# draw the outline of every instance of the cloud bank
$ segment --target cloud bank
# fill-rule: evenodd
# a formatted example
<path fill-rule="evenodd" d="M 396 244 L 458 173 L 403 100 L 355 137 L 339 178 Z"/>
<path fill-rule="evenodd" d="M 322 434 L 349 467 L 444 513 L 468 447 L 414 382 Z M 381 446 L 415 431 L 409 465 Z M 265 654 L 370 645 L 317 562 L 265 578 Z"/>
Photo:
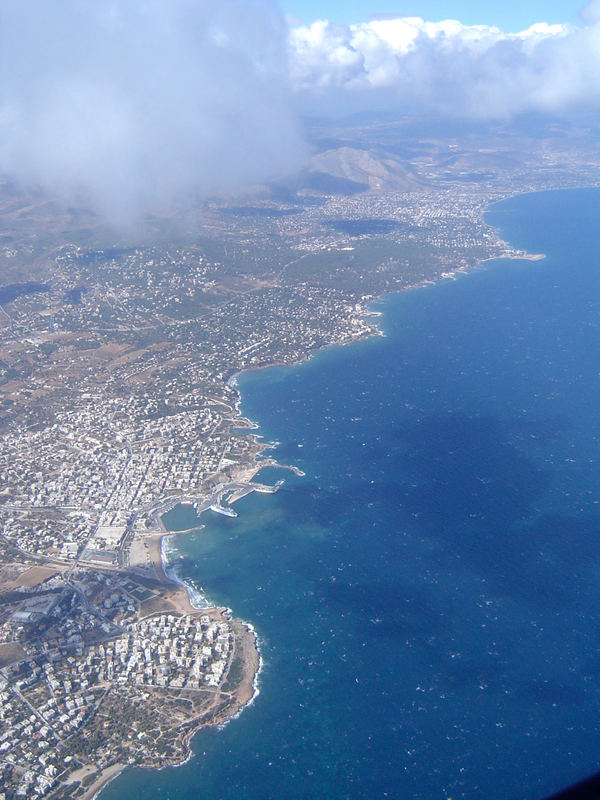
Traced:
<path fill-rule="evenodd" d="M 299 149 L 287 78 L 287 28 L 274 0 L 167 0 L 59 0 L 0 0 L 0 171 L 25 184 L 37 184 L 72 201 L 78 197 L 115 220 L 130 219 L 148 210 L 161 210 L 193 193 L 204 195 L 228 190 L 281 173 L 294 164 Z"/>
<path fill-rule="evenodd" d="M 132 221 L 147 211 L 166 211 L 191 199 L 230 191 L 295 170 L 305 153 L 297 131 L 296 112 L 338 114 L 369 110 L 450 115 L 479 119 L 506 119 L 523 112 L 563 113 L 600 108 L 600 0 L 593 0 L 581 11 L 582 27 L 540 23 L 519 33 L 507 33 L 490 26 L 467 26 L 452 20 L 432 23 L 419 18 L 378 18 L 348 27 L 321 20 L 308 26 L 286 22 L 274 0 L 62 0 L 0 0 L 0 172 L 25 185 L 38 185 L 70 202 L 90 206 L 115 221 Z"/>
<path fill-rule="evenodd" d="M 454 20 L 432 23 L 419 18 L 377 19 L 350 26 L 336 25 L 324 20 L 290 30 L 290 53 L 292 78 L 299 101 L 306 108 L 383 109 L 456 115 L 482 119 L 507 118 L 523 112 L 557 113 L 579 108 L 600 107 L 600 0 L 594 0 L 580 12 L 584 27 L 540 23 L 522 32 L 509 34 L 493 27 L 464 25 Z"/>

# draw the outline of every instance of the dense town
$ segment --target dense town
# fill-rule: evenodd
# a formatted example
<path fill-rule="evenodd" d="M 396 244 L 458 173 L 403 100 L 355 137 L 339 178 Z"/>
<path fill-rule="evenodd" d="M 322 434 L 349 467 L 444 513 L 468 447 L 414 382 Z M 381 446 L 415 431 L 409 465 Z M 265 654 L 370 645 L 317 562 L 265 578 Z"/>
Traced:
<path fill-rule="evenodd" d="M 374 332 L 365 305 L 391 283 L 401 286 L 412 263 L 414 283 L 451 275 L 485 257 L 501 255 L 507 249 L 481 221 L 482 197 L 458 221 L 455 206 L 418 208 L 385 196 L 406 214 L 413 213 L 415 229 L 423 230 L 420 264 L 412 255 L 414 240 L 323 233 L 294 242 L 295 257 L 273 272 L 241 272 L 241 268 L 207 260 L 197 249 L 135 249 L 120 254 L 61 247 L 42 289 L 36 285 L 2 307 L 9 321 L 0 333 L 0 365 L 4 374 L 1 399 L 3 444 L 0 459 L 2 537 L 23 550 L 61 560 L 111 565 L 123 564 L 135 535 L 155 529 L 156 512 L 166 501 L 204 496 L 212 484 L 226 484 L 253 464 L 262 446 L 236 412 L 237 394 L 230 378 L 243 369 L 271 363 L 294 363 L 324 345 L 354 340 Z M 298 215 L 284 217 L 289 228 L 279 241 L 297 237 Z M 368 199 L 362 213 L 382 215 L 381 200 Z M 314 278 L 310 257 L 333 264 Z M 364 260 L 381 259 L 366 275 Z M 335 279 L 350 286 L 346 289 L 326 285 Z M 313 227 L 311 208 L 302 224 Z M 450 236 L 455 248 L 450 259 Z"/>

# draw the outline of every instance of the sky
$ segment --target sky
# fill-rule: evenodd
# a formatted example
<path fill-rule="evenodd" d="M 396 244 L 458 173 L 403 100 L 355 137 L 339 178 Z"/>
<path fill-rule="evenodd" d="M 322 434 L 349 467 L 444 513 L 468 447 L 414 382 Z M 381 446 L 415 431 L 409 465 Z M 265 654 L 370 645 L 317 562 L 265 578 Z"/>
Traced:
<path fill-rule="evenodd" d="M 292 23 L 290 31 L 290 77 L 296 104 L 307 113 L 378 111 L 483 120 L 507 120 L 529 112 L 562 116 L 600 109 L 600 0 L 591 0 L 577 14 L 578 24 L 553 23 L 547 15 L 516 31 L 493 25 L 446 18 L 376 16 L 350 24 L 319 20 L 304 24 Z M 457 10 L 454 4 L 446 3 L 446 11 Z M 485 3 L 490 18 L 495 16 Z"/>
<path fill-rule="evenodd" d="M 456 19 L 468 25 L 482 24 L 499 27 L 506 32 L 514 32 L 522 30 L 537 22 L 578 24 L 578 10 L 582 4 L 571 0 L 499 0 L 485 0 L 481 3 L 470 0 L 350 0 L 282 0 L 282 8 L 285 13 L 296 17 L 304 23 L 309 23 L 319 19 L 325 19 L 342 24 L 350 24 L 365 21 L 372 15 L 389 14 L 400 17 L 419 16 L 431 21 L 439 21 L 445 19 Z"/>
<path fill-rule="evenodd" d="M 401 5 L 391 5 L 392 0 L 357 0 L 348 4 L 333 0 L 279 0 L 65 0 L 0 0 L 0 173 L 25 186 L 38 186 L 70 203 L 83 203 L 112 220 L 133 219 L 218 193 L 228 193 L 297 170 L 307 151 L 301 136 L 301 116 L 338 115 L 383 111 L 407 117 L 412 114 L 479 120 L 509 120 L 521 114 L 575 115 L 581 111 L 600 113 L 600 0 L 593 0 L 581 9 L 565 0 L 472 3 L 402 0 Z M 289 19 L 291 12 L 305 21 Z"/>

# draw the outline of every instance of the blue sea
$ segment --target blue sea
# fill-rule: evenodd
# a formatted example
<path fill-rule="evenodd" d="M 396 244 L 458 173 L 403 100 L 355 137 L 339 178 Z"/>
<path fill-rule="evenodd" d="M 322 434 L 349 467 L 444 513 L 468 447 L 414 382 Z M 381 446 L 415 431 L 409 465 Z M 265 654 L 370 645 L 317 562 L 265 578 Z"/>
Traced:
<path fill-rule="evenodd" d="M 174 559 L 180 574 L 258 629 L 265 664 L 256 701 L 225 728 L 202 731 L 194 738 L 194 757 L 182 767 L 162 771 L 128 770 L 104 790 L 102 800 L 364 799 L 433 800 L 535 800 L 600 768 L 600 190 L 575 190 L 519 196 L 496 205 L 486 217 L 513 246 L 548 255 L 543 261 L 494 261 L 456 280 L 387 297 L 377 304 L 385 336 L 322 351 L 300 366 L 247 373 L 239 380 L 244 414 L 258 423 L 265 440 L 279 443 L 269 454 L 306 472 L 304 479 L 269 467 L 260 474 L 263 481 L 286 478 L 276 495 L 251 495 L 236 504 L 237 520 L 205 512 L 202 529 L 177 538 Z"/>

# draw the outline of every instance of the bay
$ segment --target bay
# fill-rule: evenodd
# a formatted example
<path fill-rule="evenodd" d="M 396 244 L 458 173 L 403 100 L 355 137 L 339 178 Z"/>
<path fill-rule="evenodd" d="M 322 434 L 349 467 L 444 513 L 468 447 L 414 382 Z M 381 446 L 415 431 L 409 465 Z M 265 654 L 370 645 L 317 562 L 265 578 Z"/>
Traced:
<path fill-rule="evenodd" d="M 255 703 L 224 728 L 199 732 L 194 741 L 195 756 L 184 766 L 159 772 L 128 770 L 102 792 L 102 800 L 130 797 L 142 800 L 242 798 L 515 798 L 537 798 L 600 768 L 600 547 L 599 393 L 600 191 L 572 190 L 514 197 L 492 208 L 487 218 L 513 246 L 547 254 L 545 261 L 494 261 L 460 279 L 389 297 L 377 304 L 386 336 L 323 351 L 299 366 L 241 375 L 242 413 L 256 421 L 280 463 L 294 463 L 307 474 L 302 479 L 269 469 L 260 479 L 286 478 L 277 495 L 251 495 L 236 504 L 238 519 L 204 513 L 202 530 L 176 538 L 176 569 L 214 600 L 256 625 L 265 662 Z"/>

